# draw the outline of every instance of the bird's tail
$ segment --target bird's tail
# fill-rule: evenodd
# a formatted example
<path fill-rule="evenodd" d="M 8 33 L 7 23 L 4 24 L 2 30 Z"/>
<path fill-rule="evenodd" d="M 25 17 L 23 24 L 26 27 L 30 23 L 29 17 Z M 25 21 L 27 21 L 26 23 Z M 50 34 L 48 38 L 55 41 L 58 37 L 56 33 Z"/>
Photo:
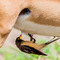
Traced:
<path fill-rule="evenodd" d="M 59 40 L 60 38 L 56 38 L 56 39 L 51 40 L 53 41 L 49 41 L 45 43 L 40 44 L 40 49 L 41 49 L 54 42 L 55 41 Z"/>
<path fill-rule="evenodd" d="M 45 45 L 48 45 L 60 39 L 60 38 L 55 38 L 57 39 L 54 39 L 51 41 L 46 42 Z"/>

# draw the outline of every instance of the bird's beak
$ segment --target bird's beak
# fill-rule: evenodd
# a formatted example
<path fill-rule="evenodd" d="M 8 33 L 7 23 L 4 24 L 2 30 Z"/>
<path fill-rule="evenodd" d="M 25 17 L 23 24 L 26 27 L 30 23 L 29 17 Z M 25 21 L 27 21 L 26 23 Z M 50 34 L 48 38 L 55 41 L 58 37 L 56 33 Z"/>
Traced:
<path fill-rule="evenodd" d="M 22 35 L 21 34 L 19 38 L 22 39 Z"/>

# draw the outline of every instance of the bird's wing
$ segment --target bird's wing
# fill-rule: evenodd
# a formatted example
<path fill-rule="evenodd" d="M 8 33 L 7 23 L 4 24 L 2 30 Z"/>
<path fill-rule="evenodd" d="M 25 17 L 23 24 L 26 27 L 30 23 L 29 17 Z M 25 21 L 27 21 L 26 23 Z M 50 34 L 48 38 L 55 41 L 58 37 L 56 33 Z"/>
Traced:
<path fill-rule="evenodd" d="M 32 47 L 24 45 L 22 45 L 20 49 L 22 51 L 26 53 L 33 54 L 41 55 L 45 55 L 46 57 L 46 54 L 45 54 L 39 50 L 36 49 Z"/>

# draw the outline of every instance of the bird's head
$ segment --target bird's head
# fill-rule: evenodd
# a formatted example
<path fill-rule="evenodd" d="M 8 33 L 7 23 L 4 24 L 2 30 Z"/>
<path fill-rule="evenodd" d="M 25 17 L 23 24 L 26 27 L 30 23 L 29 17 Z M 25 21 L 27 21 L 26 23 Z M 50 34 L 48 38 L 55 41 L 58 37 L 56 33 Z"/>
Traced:
<path fill-rule="evenodd" d="M 22 40 L 22 36 L 21 34 L 19 37 L 17 37 L 15 42 L 18 46 L 21 42 Z"/>

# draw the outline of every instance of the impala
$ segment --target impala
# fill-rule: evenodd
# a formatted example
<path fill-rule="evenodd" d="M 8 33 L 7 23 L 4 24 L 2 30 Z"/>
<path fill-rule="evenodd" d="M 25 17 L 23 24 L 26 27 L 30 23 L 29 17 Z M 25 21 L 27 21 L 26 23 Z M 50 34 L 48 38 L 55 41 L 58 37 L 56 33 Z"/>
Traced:
<path fill-rule="evenodd" d="M 22 30 L 20 31 L 25 32 L 33 34 L 45 35 L 50 36 L 60 36 L 60 0 L 0 0 L 0 48 L 2 46 L 9 33 L 12 29 L 14 27 L 17 29 Z"/>

